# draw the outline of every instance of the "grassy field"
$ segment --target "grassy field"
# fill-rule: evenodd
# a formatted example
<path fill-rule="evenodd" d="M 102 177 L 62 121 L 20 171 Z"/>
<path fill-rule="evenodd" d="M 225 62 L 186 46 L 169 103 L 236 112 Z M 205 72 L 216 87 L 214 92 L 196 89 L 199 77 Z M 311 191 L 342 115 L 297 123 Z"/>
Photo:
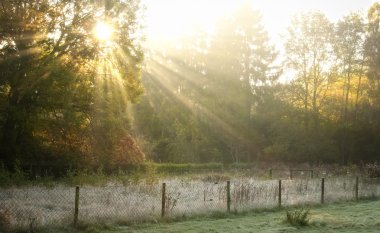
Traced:
<path fill-rule="evenodd" d="M 209 216 L 219 212 L 219 218 L 227 212 L 227 194 L 226 181 L 220 177 L 200 179 L 187 179 L 183 177 L 164 180 L 158 180 L 154 183 L 147 182 L 122 184 L 110 183 L 104 186 L 81 186 L 79 197 L 79 213 L 78 222 L 84 225 L 98 224 L 103 225 L 131 225 L 144 222 L 161 222 L 162 182 L 166 182 L 165 203 L 165 219 L 177 219 L 194 218 L 198 216 Z M 73 221 L 75 188 L 70 186 L 58 185 L 49 187 L 41 186 L 19 186 L 0 189 L 0 233 L 2 229 L 11 230 L 22 230 L 30 232 L 52 226 L 59 227 L 69 227 Z M 247 211 L 275 208 L 278 204 L 278 180 L 263 180 L 245 177 L 230 179 L 231 212 L 240 214 Z M 321 199 L 321 179 L 307 179 L 282 180 L 281 196 L 282 206 L 297 206 L 307 204 L 317 205 Z M 325 203 L 351 201 L 355 199 L 355 179 L 351 177 L 342 177 L 340 178 L 326 178 L 325 182 L 324 197 Z M 365 198 L 380 197 L 380 179 L 362 179 L 358 183 L 359 198 Z M 245 221 L 249 226 L 238 224 L 244 230 L 255 227 L 256 221 Z M 195 232 L 200 231 L 208 231 L 200 226 L 192 228 Z M 229 226 L 227 222 L 221 229 L 229 229 L 235 225 Z M 255 217 L 259 220 L 267 215 L 263 213 Z M 281 222 L 281 213 L 277 219 Z M 274 224 L 275 220 L 268 220 Z M 165 228 L 160 232 L 167 232 Z M 181 232 L 181 229 L 174 232 Z M 215 226 L 220 226 L 217 222 Z"/>
<path fill-rule="evenodd" d="M 251 213 L 220 219 L 210 218 L 200 218 L 179 222 L 169 223 L 149 224 L 126 227 L 121 227 L 117 229 L 100 231 L 103 233 L 122 233 L 137 232 L 141 233 L 160 232 L 190 232 L 208 232 L 206 233 L 216 232 L 302 232 L 380 232 L 380 201 L 364 201 L 357 203 L 351 202 L 318 207 L 312 207 L 310 211 L 310 226 L 296 228 L 284 222 L 285 216 L 285 210 L 263 212 Z"/>

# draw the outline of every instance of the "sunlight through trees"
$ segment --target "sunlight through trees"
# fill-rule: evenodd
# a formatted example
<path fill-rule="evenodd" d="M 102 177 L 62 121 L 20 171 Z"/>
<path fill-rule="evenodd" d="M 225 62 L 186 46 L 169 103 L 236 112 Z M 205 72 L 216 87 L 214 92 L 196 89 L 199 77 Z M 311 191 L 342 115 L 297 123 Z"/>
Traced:
<path fill-rule="evenodd" d="M 9 169 L 49 169 L 60 175 L 68 169 L 104 169 L 111 172 L 147 161 L 182 163 L 222 162 L 227 163 L 252 163 L 256 161 L 326 163 L 354 163 L 376 161 L 380 158 L 380 5 L 376 1 L 364 12 L 352 12 L 332 21 L 331 12 L 318 11 L 314 1 L 303 4 L 293 2 L 275 7 L 254 0 L 228 1 L 172 1 L 106 0 L 102 1 L 82 0 L 34 0 L 0 1 L 0 145 L 1 165 Z M 312 10 L 295 14 L 289 22 L 279 22 L 279 17 L 292 12 L 292 7 Z M 277 24 L 288 24 L 287 29 L 277 37 L 272 34 Z"/>

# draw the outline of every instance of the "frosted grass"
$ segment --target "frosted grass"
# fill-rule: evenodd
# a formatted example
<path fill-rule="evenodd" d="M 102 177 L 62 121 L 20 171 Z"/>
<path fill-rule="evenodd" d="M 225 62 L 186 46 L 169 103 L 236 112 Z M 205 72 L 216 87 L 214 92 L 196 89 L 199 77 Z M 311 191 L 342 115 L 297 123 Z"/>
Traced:
<path fill-rule="evenodd" d="M 155 184 L 131 184 L 127 185 L 115 184 L 110 184 L 104 187 L 97 187 L 85 186 L 80 188 L 79 213 L 79 221 L 87 223 L 109 222 L 107 223 L 142 221 L 157 221 L 161 215 L 162 182 L 166 182 L 166 202 L 165 211 L 167 217 L 176 217 L 191 216 L 216 212 L 227 212 L 226 180 L 208 181 L 173 178 L 175 179 L 161 180 Z M 0 189 L 0 217 L 6 218 L 6 223 L 12 228 L 23 228 L 54 225 L 55 226 L 63 226 L 73 223 L 75 188 L 64 186 L 56 186 L 51 188 L 43 187 L 17 187 Z M 251 178 L 231 179 L 231 211 L 241 211 L 266 208 L 272 208 L 278 206 L 278 180 L 262 180 Z M 321 179 L 295 179 L 282 181 L 282 205 L 287 206 L 305 204 L 316 204 L 321 202 Z M 325 178 L 325 202 L 328 203 L 355 199 L 355 177 L 346 177 L 342 178 Z M 372 179 L 362 178 L 359 183 L 359 197 L 364 198 L 380 197 L 380 179 Z"/>
<path fill-rule="evenodd" d="M 34 226 L 57 225 L 67 225 L 71 220 L 74 209 L 73 189 L 62 186 L 58 186 L 53 188 L 39 187 L 10 188 L 4 189 L 0 189 L 0 215 L 9 226 L 5 226 L 11 228 L 24 228 Z"/>

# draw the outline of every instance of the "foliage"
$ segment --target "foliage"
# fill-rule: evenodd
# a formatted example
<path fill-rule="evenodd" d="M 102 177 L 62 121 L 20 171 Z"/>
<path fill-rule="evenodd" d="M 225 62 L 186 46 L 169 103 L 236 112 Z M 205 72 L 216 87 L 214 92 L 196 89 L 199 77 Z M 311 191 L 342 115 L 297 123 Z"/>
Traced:
<path fill-rule="evenodd" d="M 116 147 L 116 149 L 114 159 L 115 165 L 112 167 L 118 167 L 116 166 L 125 167 L 128 165 L 136 165 L 141 163 L 145 160 L 145 156 L 143 152 L 141 151 L 136 142 L 130 135 L 126 135 L 125 137 L 121 139 L 119 144 Z"/>
<path fill-rule="evenodd" d="M 0 186 L 4 186 L 19 185 L 26 184 L 28 179 L 26 174 L 24 171 L 23 172 L 19 166 L 16 166 L 13 172 L 11 172 L 8 170 L 0 163 Z"/>
<path fill-rule="evenodd" d="M 268 35 L 262 25 L 260 13 L 245 4 L 220 20 L 213 36 L 199 29 L 181 41 L 181 46 L 167 45 L 165 51 L 151 51 L 143 78 L 146 94 L 138 105 L 134 106 L 135 130 L 146 143 L 142 149 L 154 162 L 191 163 L 217 162 L 228 163 L 251 163 L 257 161 L 305 162 L 317 164 L 322 163 L 341 163 L 345 164 L 377 161 L 379 157 L 379 117 L 378 67 L 379 5 L 375 2 L 368 11 L 367 18 L 358 13 L 349 13 L 334 24 L 321 12 L 307 12 L 295 15 L 284 38 L 285 62 L 277 67 L 276 51 L 270 44 Z M 278 78 L 283 69 L 285 81 L 279 83 Z"/>
<path fill-rule="evenodd" d="M 152 142 L 150 150 L 151 158 L 157 162 L 189 163 L 210 162 L 220 162 L 224 163 L 250 161 L 254 159 L 258 149 L 257 140 L 257 131 L 251 125 L 250 114 L 257 106 L 266 104 L 272 93 L 272 85 L 276 84 L 278 73 L 276 68 L 273 64 L 276 57 L 274 47 L 270 45 L 267 33 L 261 24 L 261 17 L 260 13 L 245 5 L 226 17 L 218 26 L 214 37 L 208 42 L 204 32 L 200 30 L 196 32 L 194 36 L 185 40 L 181 50 L 171 49 L 168 53 L 152 52 L 151 59 L 147 60 L 147 67 L 143 77 L 143 81 L 147 94 L 135 108 L 136 131 L 145 136 L 147 140 Z M 178 71 L 173 72 L 170 68 L 160 64 L 158 61 L 168 59 L 172 62 Z"/>
<path fill-rule="evenodd" d="M 286 217 L 285 222 L 289 223 L 290 225 L 299 227 L 308 226 L 309 224 L 310 218 L 309 213 L 310 215 L 310 210 L 308 209 L 297 209 L 293 211 L 286 210 Z"/>
<path fill-rule="evenodd" d="M 31 0 L 2 2 L 0 11 L 0 148 L 1 160 L 7 169 L 14 170 L 18 164 L 20 169 L 34 169 L 36 173 L 47 168 L 54 171 L 57 164 L 62 168 L 56 170 L 56 175 L 64 173 L 67 168 L 96 168 L 102 166 L 109 168 L 110 164 L 120 162 L 113 155 L 124 157 L 123 161 L 141 162 L 141 157 L 136 148 L 128 151 L 120 147 L 126 140 L 133 141 L 128 135 L 129 123 L 126 112 L 127 102 L 134 102 L 142 92 L 139 76 L 143 54 L 137 37 L 132 35 L 140 29 L 137 20 L 138 0 L 127 1 L 111 0 L 105 5 L 96 1 L 87 1 L 71 0 L 67 1 Z M 100 82 L 100 70 L 110 69 L 102 43 L 93 34 L 93 30 L 98 20 L 107 20 L 115 29 L 109 51 L 123 55 L 113 55 L 115 66 L 113 70 L 119 69 L 117 85 L 103 77 Z M 125 156 L 140 157 L 136 161 Z M 120 155 L 116 151 L 127 154 Z"/>
<path fill-rule="evenodd" d="M 0 149 L 1 161 L 4 165 L 0 173 L 1 183 L 14 182 L 25 179 L 25 171 L 30 171 L 30 176 L 62 176 L 66 173 L 80 177 L 86 177 L 75 172 L 114 174 L 122 169 L 139 177 L 142 171 L 153 173 L 183 173 L 210 169 L 221 170 L 228 164 L 249 164 L 257 161 L 315 163 L 370 163 L 378 160 L 380 151 L 380 85 L 379 50 L 380 46 L 379 3 L 374 3 L 368 10 L 366 17 L 358 13 L 350 13 L 334 24 L 321 12 L 311 12 L 295 15 L 284 38 L 285 61 L 282 65 L 263 25 L 261 15 L 247 1 L 220 20 L 213 35 L 199 28 L 176 44 L 169 44 L 162 48 L 148 49 L 143 68 L 143 50 L 140 41 L 139 0 L 109 0 L 102 2 L 89 0 L 79 1 L 22 0 L 4 2 L 0 8 Z M 92 31 L 97 21 L 105 21 L 115 27 L 112 40 L 105 44 L 95 38 Z M 161 164 L 144 165 L 145 158 Z M 279 81 L 280 75 L 287 80 Z"/>

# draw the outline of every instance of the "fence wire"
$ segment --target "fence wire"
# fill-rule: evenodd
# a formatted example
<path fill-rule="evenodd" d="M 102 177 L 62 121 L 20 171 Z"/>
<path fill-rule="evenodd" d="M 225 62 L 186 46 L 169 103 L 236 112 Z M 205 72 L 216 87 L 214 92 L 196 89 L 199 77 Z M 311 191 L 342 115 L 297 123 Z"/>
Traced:
<path fill-rule="evenodd" d="M 273 208 L 279 206 L 279 180 L 259 180 L 251 178 L 230 179 L 229 194 L 226 180 L 205 180 L 173 179 L 152 184 L 132 184 L 122 185 L 114 184 L 103 187 L 84 186 L 79 188 L 78 213 L 78 223 L 123 223 L 145 221 L 156 221 L 162 217 L 180 217 L 207 214 L 226 211 L 237 212 L 266 208 Z M 53 187 L 16 187 L 0 189 L 0 232 L 5 232 L 17 229 L 28 229 L 52 226 L 66 226 L 74 223 L 75 211 L 75 187 L 57 186 Z M 380 198 L 380 178 L 360 178 L 356 184 L 356 177 L 345 177 L 343 178 L 327 178 L 324 182 L 324 203 L 330 203 L 340 201 L 355 200 L 358 194 L 358 198 Z M 281 195 L 281 206 L 286 206 L 321 203 L 322 195 L 322 183 L 320 178 L 282 180 Z M 161 182 L 165 182 L 165 191 L 163 194 L 163 186 Z M 230 203 L 226 200 L 230 197 Z"/>
<path fill-rule="evenodd" d="M 7 231 L 18 229 L 27 229 L 53 225 L 66 225 L 71 223 L 74 209 L 74 189 L 61 186 L 52 188 L 38 187 L 8 188 L 6 189 L 0 189 L 0 230 Z"/>

